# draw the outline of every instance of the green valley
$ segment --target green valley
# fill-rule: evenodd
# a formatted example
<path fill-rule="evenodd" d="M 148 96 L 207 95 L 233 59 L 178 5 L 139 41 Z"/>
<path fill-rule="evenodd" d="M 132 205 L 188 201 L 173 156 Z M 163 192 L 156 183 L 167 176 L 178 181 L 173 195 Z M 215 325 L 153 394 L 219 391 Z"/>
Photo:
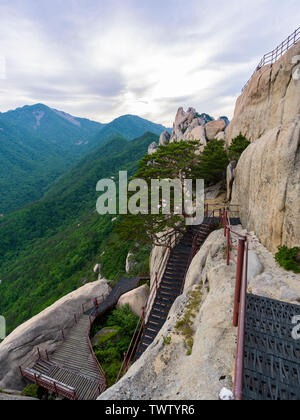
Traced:
<path fill-rule="evenodd" d="M 119 170 L 128 170 L 130 176 L 137 170 L 139 160 L 146 154 L 149 144 L 159 139 L 155 134 L 147 133 L 140 138 L 130 141 L 120 137 L 115 137 L 83 159 L 69 172 L 61 178 L 41 200 L 9 215 L 0 221 L 1 248 L 0 253 L 0 313 L 6 317 L 9 331 L 36 314 L 67 293 L 96 278 L 92 270 L 93 264 L 99 262 L 100 255 L 105 249 L 108 242 L 117 241 L 113 232 L 115 222 L 112 216 L 99 216 L 95 209 L 97 195 L 95 187 L 98 180 L 102 178 L 117 177 Z M 121 243 L 114 247 L 115 252 L 108 254 L 105 260 L 105 270 L 111 279 L 120 271 L 124 270 L 127 253 L 132 243 Z"/>

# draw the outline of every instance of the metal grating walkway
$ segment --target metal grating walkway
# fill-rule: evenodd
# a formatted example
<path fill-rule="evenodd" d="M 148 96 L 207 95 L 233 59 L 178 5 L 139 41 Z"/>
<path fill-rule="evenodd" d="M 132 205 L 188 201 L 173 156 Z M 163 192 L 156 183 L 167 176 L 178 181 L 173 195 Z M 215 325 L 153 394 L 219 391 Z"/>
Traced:
<path fill-rule="evenodd" d="M 292 331 L 295 326 L 292 322 L 293 317 L 300 314 L 300 306 L 286 303 L 270 299 L 249 294 L 247 300 L 246 338 L 245 355 L 244 400 L 300 400 L 300 340 L 296 340 L 292 338 Z"/>

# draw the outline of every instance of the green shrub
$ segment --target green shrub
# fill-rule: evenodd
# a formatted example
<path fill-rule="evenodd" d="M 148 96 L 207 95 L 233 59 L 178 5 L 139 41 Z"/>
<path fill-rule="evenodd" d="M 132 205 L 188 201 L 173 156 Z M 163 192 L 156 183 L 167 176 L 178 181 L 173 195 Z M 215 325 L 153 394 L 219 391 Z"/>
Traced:
<path fill-rule="evenodd" d="M 238 161 L 245 150 L 251 143 L 247 138 L 240 133 L 237 137 L 233 139 L 231 144 L 228 150 L 228 154 L 229 160 L 234 161 Z"/>
<path fill-rule="evenodd" d="M 130 309 L 129 305 L 124 305 L 126 306 L 116 308 L 101 321 L 103 322 L 97 324 L 99 329 L 106 328 L 114 329 L 116 331 L 108 332 L 100 337 L 98 343 L 94 348 L 96 356 L 105 372 L 108 387 L 112 386 L 115 382 L 123 361 L 124 353 L 127 352 L 130 342 L 138 321 L 138 317 L 134 315 Z M 96 333 L 95 329 L 93 329 L 93 333 Z"/>
<path fill-rule="evenodd" d="M 296 258 L 300 251 L 300 247 L 295 247 L 291 249 L 286 246 L 281 246 L 283 247 L 278 247 L 278 252 L 275 256 L 275 260 L 285 269 L 289 271 L 293 271 L 295 273 L 300 273 L 300 266 L 299 262 L 297 262 Z"/>
<path fill-rule="evenodd" d="M 22 396 L 34 398 L 38 399 L 38 393 L 39 387 L 35 384 L 29 384 L 31 385 L 27 385 L 23 390 L 21 394 Z"/>

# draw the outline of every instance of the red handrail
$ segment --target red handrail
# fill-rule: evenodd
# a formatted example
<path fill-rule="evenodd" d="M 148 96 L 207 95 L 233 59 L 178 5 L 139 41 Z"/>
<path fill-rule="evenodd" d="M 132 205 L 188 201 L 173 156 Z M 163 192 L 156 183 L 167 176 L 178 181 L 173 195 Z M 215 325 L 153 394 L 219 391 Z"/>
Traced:
<path fill-rule="evenodd" d="M 236 263 L 237 267 L 233 317 L 233 325 L 238 328 L 238 334 L 235 363 L 234 384 L 234 391 L 235 400 L 242 400 L 243 396 L 244 374 L 244 361 L 245 339 L 246 312 L 247 302 L 247 287 L 248 265 L 248 254 L 249 246 L 247 237 L 233 230 L 230 224 L 230 219 L 227 212 L 223 209 L 221 213 L 221 219 L 224 229 L 224 233 L 227 238 L 227 265 L 229 265 L 231 260 Z M 238 239 L 239 243 L 237 261 L 231 254 L 231 247 L 233 244 L 231 238 L 234 234 Z"/>

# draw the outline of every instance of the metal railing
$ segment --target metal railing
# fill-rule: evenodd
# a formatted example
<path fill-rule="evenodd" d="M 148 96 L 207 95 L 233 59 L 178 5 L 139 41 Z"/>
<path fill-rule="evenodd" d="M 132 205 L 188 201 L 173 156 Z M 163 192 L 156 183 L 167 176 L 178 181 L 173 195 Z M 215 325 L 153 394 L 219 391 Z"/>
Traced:
<path fill-rule="evenodd" d="M 25 377 L 36 384 L 64 398 L 71 400 L 77 400 L 78 398 L 75 389 L 60 382 L 48 377 L 45 375 L 37 373 L 29 368 L 25 368 L 19 367 L 22 376 Z"/>
<path fill-rule="evenodd" d="M 243 88 L 242 93 L 246 89 L 254 74 L 263 67 L 267 65 L 271 65 L 275 63 L 278 59 L 282 57 L 284 53 L 285 53 L 292 47 L 300 40 L 300 26 L 297 30 L 286 39 L 276 48 L 272 51 L 264 55 L 251 77 Z"/>
<path fill-rule="evenodd" d="M 143 308 L 142 314 L 137 323 L 136 328 L 127 351 L 124 355 L 124 358 L 119 372 L 117 377 L 116 382 L 118 382 L 120 378 L 126 374 L 130 366 L 131 362 L 133 358 L 142 334 L 145 328 L 147 316 L 150 312 L 153 304 L 162 278 L 165 270 L 165 265 L 167 262 L 173 249 L 176 245 L 180 237 L 176 232 L 173 240 L 169 239 L 168 243 L 166 245 L 167 251 L 164 257 L 161 261 L 158 269 L 155 274 L 155 280 L 152 285 L 150 289 L 150 293 L 146 304 Z"/>
<path fill-rule="evenodd" d="M 238 328 L 238 333 L 236 353 L 235 363 L 234 384 L 233 392 L 236 400 L 243 400 L 243 394 L 244 377 L 245 337 L 246 315 L 247 298 L 248 266 L 248 241 L 247 236 L 242 235 L 232 229 L 228 215 L 228 212 L 224 209 L 221 213 L 221 223 L 224 228 L 224 235 L 227 241 L 226 252 L 226 261 L 228 266 L 232 260 L 236 265 L 236 279 L 234 303 L 233 318 L 233 326 Z M 232 250 L 237 250 L 237 258 L 234 257 Z M 238 242 L 238 246 L 235 245 L 233 241 L 233 236 Z"/>
<path fill-rule="evenodd" d="M 146 305 L 143 309 L 143 313 L 139 319 L 134 333 L 128 349 L 124 355 L 124 359 L 117 377 L 116 382 L 118 382 L 120 378 L 126 374 L 129 368 L 140 339 L 143 332 L 145 328 L 146 324 L 147 313 L 150 313 L 153 304 L 162 278 L 165 270 L 165 264 L 169 259 L 171 252 L 173 248 L 177 244 L 180 237 L 176 235 L 173 242 L 169 242 L 168 246 L 168 250 L 166 254 L 162 260 L 160 264 L 159 269 L 156 273 L 155 281 L 151 288 L 149 297 Z M 196 254 L 199 248 L 199 240 L 200 234 L 197 234 L 194 239 L 185 274 L 181 290 L 181 293 L 183 293 L 187 275 L 192 261 Z M 215 210 L 213 210 L 209 216 L 211 219 L 210 226 L 214 225 L 215 217 Z"/>

